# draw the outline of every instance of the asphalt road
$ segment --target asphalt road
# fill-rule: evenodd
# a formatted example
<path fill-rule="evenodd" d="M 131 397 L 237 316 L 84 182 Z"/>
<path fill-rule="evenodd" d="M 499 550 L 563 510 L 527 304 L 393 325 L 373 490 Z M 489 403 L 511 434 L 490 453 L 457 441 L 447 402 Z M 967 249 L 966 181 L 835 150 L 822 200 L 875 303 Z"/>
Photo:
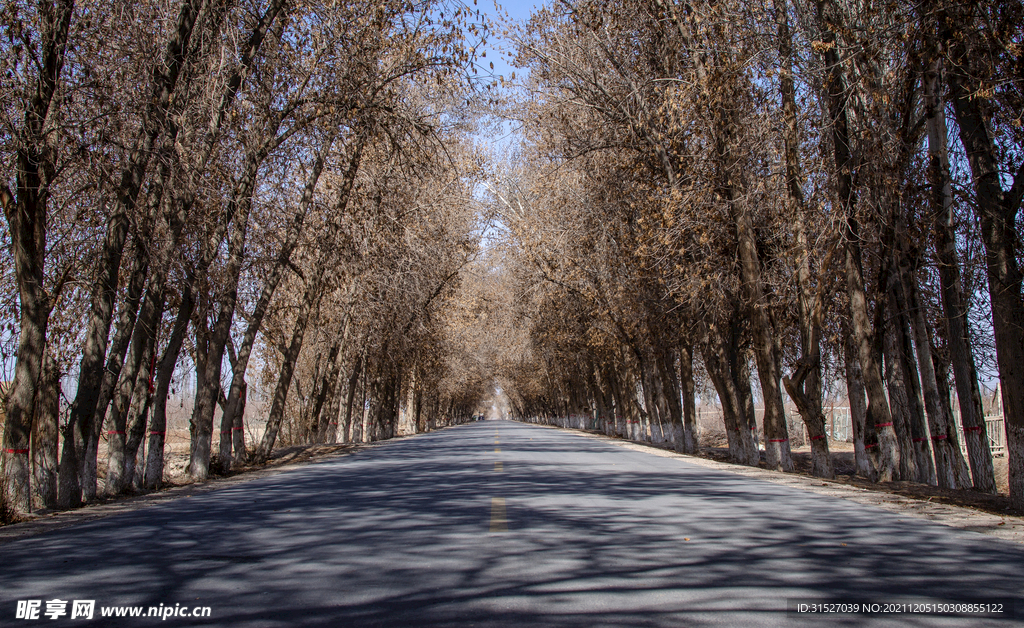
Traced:
<path fill-rule="evenodd" d="M 568 432 L 507 422 L 487 421 L 393 441 L 349 456 L 219 490 L 0 545 L 0 625 L 141 626 L 550 626 L 554 627 L 919 625 L 924 626 L 1024 625 L 1024 548 L 1018 545 L 898 515 L 875 508 L 626 449 Z M 928 614 L 800 615 L 790 610 L 798 597 L 809 603 L 847 600 L 855 603 L 1005 601 L 1005 616 L 985 618 Z M 210 618 L 100 618 L 102 606 L 160 607 L 168 608 L 210 607 Z M 47 600 L 95 600 L 94 620 L 62 618 L 45 617 Z M 18 600 L 41 600 L 40 620 L 17 619 Z"/>

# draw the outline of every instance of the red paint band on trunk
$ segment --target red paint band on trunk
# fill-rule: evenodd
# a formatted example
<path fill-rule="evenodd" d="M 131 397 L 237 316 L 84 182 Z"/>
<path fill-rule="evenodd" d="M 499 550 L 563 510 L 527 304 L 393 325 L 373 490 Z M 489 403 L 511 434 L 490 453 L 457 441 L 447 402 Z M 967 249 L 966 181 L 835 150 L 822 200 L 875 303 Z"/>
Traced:
<path fill-rule="evenodd" d="M 30 449 L 5 449 L 4 452 L 9 454 L 22 455 L 26 455 L 29 453 Z"/>
<path fill-rule="evenodd" d="M 893 426 L 893 422 L 889 422 L 887 423 L 879 424 L 875 424 L 875 428 L 889 427 Z"/>
<path fill-rule="evenodd" d="M 233 426 L 232 431 L 240 431 L 244 428 L 238 427 L 234 427 Z"/>
<path fill-rule="evenodd" d="M 965 433 L 975 432 L 980 433 L 982 432 L 982 427 L 978 426 L 974 426 L 976 427 L 965 427 L 964 429 Z"/>
<path fill-rule="evenodd" d="M 769 442 L 776 443 L 786 442 L 790 439 L 786 438 L 783 438 L 785 439 L 769 439 Z"/>
<path fill-rule="evenodd" d="M 163 431 L 150 431 L 149 434 L 152 435 L 163 435 L 166 433 Z"/>
<path fill-rule="evenodd" d="M 933 436 L 932 439 L 935 440 L 943 440 L 947 439 L 947 435 L 943 434 L 939 434 L 941 435 Z"/>
<path fill-rule="evenodd" d="M 878 446 L 877 442 L 872 444 L 869 444 L 865 445 L 865 449 L 870 449 Z"/>
<path fill-rule="evenodd" d="M 810 440 L 814 441 L 817 440 L 825 439 L 826 437 L 826 435 L 817 435 L 819 436 L 814 436 L 810 437 Z"/>

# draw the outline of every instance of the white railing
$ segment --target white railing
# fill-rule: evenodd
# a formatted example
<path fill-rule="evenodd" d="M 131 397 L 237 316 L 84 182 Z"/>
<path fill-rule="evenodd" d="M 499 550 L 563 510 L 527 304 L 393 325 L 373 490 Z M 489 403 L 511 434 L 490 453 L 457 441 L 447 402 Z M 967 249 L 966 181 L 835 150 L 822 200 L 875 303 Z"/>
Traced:
<path fill-rule="evenodd" d="M 985 426 L 993 456 L 999 457 L 1006 455 L 1005 429 L 1003 415 L 992 415 L 985 417 Z"/>
<path fill-rule="evenodd" d="M 825 408 L 827 432 L 831 441 L 852 442 L 853 438 L 852 424 L 850 410 L 849 406 L 830 406 Z"/>

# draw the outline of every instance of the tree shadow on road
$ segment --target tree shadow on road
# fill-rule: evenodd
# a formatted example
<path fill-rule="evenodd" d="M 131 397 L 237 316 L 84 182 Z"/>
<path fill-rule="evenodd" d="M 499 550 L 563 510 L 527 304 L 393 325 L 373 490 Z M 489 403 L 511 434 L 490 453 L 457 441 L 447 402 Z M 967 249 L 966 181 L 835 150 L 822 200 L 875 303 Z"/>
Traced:
<path fill-rule="evenodd" d="M 786 614 L 786 598 L 887 600 L 898 597 L 955 600 L 1019 597 L 1024 575 L 1024 552 L 1011 545 L 852 503 L 651 456 L 584 439 L 526 437 L 540 431 L 502 423 L 500 445 L 493 444 L 493 426 L 486 423 L 401 441 L 342 459 L 5 545 L 0 601 L 12 610 L 16 599 L 97 599 L 97 605 L 212 605 L 214 615 L 202 625 L 263 626 L 650 626 L 772 624 L 801 621 Z M 488 533 L 493 497 L 506 500 L 507 532 Z M 962 618 L 904 617 L 905 625 L 962 625 Z M 857 625 L 864 617 L 848 616 L 831 623 Z M 502 449 L 503 472 L 495 472 L 496 447 Z"/>

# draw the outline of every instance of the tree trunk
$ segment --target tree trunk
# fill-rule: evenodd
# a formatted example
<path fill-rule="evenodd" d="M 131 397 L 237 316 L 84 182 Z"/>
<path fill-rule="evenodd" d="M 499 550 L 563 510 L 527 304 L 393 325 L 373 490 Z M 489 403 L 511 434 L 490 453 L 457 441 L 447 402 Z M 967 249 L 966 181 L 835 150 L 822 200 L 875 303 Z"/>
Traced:
<path fill-rule="evenodd" d="M 402 385 L 396 391 L 398 410 L 398 419 L 397 423 L 401 432 L 414 434 L 417 433 L 417 426 L 415 418 L 415 393 L 417 385 L 416 370 L 415 365 L 411 366 L 403 366 L 404 371 L 409 374 L 401 378 Z"/>
<path fill-rule="evenodd" d="M 139 320 L 134 329 L 128 359 L 121 371 L 116 392 L 108 414 L 108 465 L 105 491 L 115 496 L 124 490 L 126 479 L 123 474 L 125 466 L 125 447 L 127 439 L 127 423 L 132 404 L 133 393 L 145 390 L 145 386 L 139 387 L 137 381 L 139 375 L 151 354 L 158 326 L 163 314 L 167 273 L 166 264 L 161 264 L 156 270 L 145 298 Z M 159 257 L 169 256 L 169 252 Z"/>
<path fill-rule="evenodd" d="M 740 397 L 740 418 L 742 430 L 741 437 L 745 439 L 749 457 L 748 462 L 749 466 L 758 466 L 760 462 L 759 437 L 757 430 L 756 417 L 751 380 L 749 351 L 738 346 L 740 337 L 738 328 L 735 328 L 733 334 L 732 371 L 736 380 L 736 388 Z"/>
<path fill-rule="evenodd" d="M 340 374 L 341 362 L 340 356 L 343 342 L 339 337 L 330 347 L 323 374 L 318 385 L 308 417 L 307 443 L 321 442 L 321 416 L 325 403 L 334 396 L 334 391 Z"/>
<path fill-rule="evenodd" d="M 344 318 L 343 328 L 339 337 L 329 351 L 328 366 L 324 382 L 311 414 L 312 438 L 318 443 L 323 443 L 327 441 L 327 433 L 336 431 L 340 404 L 338 386 L 340 380 L 346 345 L 350 328 L 351 304 Z M 354 281 L 350 287 L 349 294 L 355 287 Z M 327 411 L 323 412 L 324 403 L 327 403 Z"/>
<path fill-rule="evenodd" d="M 801 357 L 791 378 L 781 379 L 807 428 L 812 452 L 812 475 L 828 478 L 835 477 L 825 430 L 825 420 L 821 400 L 821 371 L 820 348 L 822 296 L 815 297 L 811 279 L 809 253 L 804 215 L 806 211 L 802 186 L 803 177 L 799 154 L 799 127 L 792 67 L 792 37 L 788 21 L 788 3 L 784 0 L 775 0 L 774 7 L 781 63 L 780 88 L 785 124 L 785 148 L 787 199 L 793 222 L 793 231 L 797 257 L 796 274 L 798 289 L 798 306 L 801 347 Z"/>
<path fill-rule="evenodd" d="M 963 292 L 954 224 L 954 212 L 947 140 L 948 135 L 945 114 L 945 103 L 942 97 L 942 60 L 937 51 L 933 51 L 934 57 L 928 67 L 923 81 L 928 142 L 928 181 L 931 188 L 931 209 L 944 318 L 947 330 L 947 344 L 953 369 L 962 425 L 967 446 L 974 488 L 989 493 L 997 493 L 994 468 L 977 381 L 977 371 L 970 343 L 967 324 L 968 311 Z"/>
<path fill-rule="evenodd" d="M 747 358 L 738 346 L 738 331 L 734 321 L 725 332 L 717 325 L 710 328 L 703 352 L 705 366 L 717 391 L 721 402 L 731 457 L 738 463 L 756 467 L 759 463 L 760 457 L 756 442 L 752 400 L 750 392 L 749 367 L 743 366 Z"/>
<path fill-rule="evenodd" d="M 352 424 L 352 414 L 356 391 L 362 370 L 363 356 L 359 354 L 353 367 L 352 373 L 349 379 L 345 413 L 342 427 L 343 433 L 342 442 L 346 443 L 355 441 L 354 432 L 354 428 Z"/>
<path fill-rule="evenodd" d="M 603 392 L 603 400 L 605 411 L 601 424 L 604 435 L 611 436 L 616 435 L 616 402 L 612 377 L 612 371 L 607 364 L 602 364 L 598 369 L 597 375 L 600 379 Z"/>
<path fill-rule="evenodd" d="M 28 513 L 31 507 L 30 478 L 30 439 L 33 428 L 33 417 L 35 413 L 36 387 L 41 374 L 46 341 L 46 330 L 49 308 L 42 290 L 42 259 L 39 255 L 39 273 L 31 272 L 39 279 L 35 287 L 29 287 L 24 268 L 35 263 L 16 262 L 20 290 L 21 312 L 20 334 L 14 382 L 9 392 L 4 429 L 2 477 L 6 502 L 17 513 Z"/>
<path fill-rule="evenodd" d="M 957 489 L 967 487 L 961 483 L 965 480 L 957 471 L 958 467 L 964 463 L 958 446 L 954 446 L 956 442 L 956 432 L 951 433 L 953 425 L 952 417 L 946 414 L 946 406 L 943 402 L 938 386 L 931 351 L 931 346 L 925 313 L 913 282 L 908 282 L 910 312 L 926 409 L 933 447 L 936 469 L 936 474 L 939 487 Z"/>
<path fill-rule="evenodd" d="M 423 389 L 417 385 L 413 402 L 415 405 L 415 422 L 418 432 L 424 432 L 429 431 L 427 424 L 427 417 L 423 410 Z"/>
<path fill-rule="evenodd" d="M 384 440 L 393 438 L 395 434 L 397 419 L 397 407 L 399 392 L 402 387 L 402 383 L 401 370 L 395 372 L 389 373 L 386 380 L 385 391 L 382 397 L 381 411 L 379 415 L 379 425 L 378 440 Z"/>
<path fill-rule="evenodd" d="M 875 477 L 875 470 L 868 453 L 868 446 L 873 445 L 877 446 L 872 427 L 867 424 L 866 417 L 866 405 L 865 394 L 860 366 L 857 357 L 857 353 L 852 335 L 844 330 L 843 334 L 844 342 L 844 360 L 847 395 L 854 437 L 856 474 L 867 479 L 874 481 Z"/>
<path fill-rule="evenodd" d="M 923 397 L 920 382 L 920 375 L 917 369 L 909 313 L 909 307 L 903 296 L 903 290 L 896 288 L 895 293 L 899 316 L 898 355 L 907 387 L 908 406 L 911 414 L 910 433 L 914 454 L 919 472 L 919 481 L 933 485 L 937 483 L 936 473 L 928 425 L 922 401 Z"/>
<path fill-rule="evenodd" d="M 679 346 L 680 359 L 679 363 L 680 375 L 680 386 L 682 393 L 682 425 L 683 429 L 682 442 L 682 453 L 693 454 L 699 453 L 699 435 L 696 417 L 695 396 L 695 385 L 693 375 L 693 354 L 691 345 L 684 343 Z"/>
<path fill-rule="evenodd" d="M 343 393 L 342 381 L 344 376 L 343 368 L 344 356 L 338 358 L 337 370 L 334 375 L 334 380 L 331 394 L 328 398 L 326 405 L 318 424 L 317 443 L 332 444 L 337 442 L 337 436 Z"/>
<path fill-rule="evenodd" d="M 905 319 L 894 295 L 896 288 L 891 286 L 889 292 L 892 314 L 885 326 L 883 352 L 885 376 L 891 412 L 902 451 L 900 475 L 903 480 L 934 484 L 934 468 L 931 464 L 930 450 L 928 446 L 927 427 L 923 425 L 924 417 L 917 399 L 916 368 L 912 371 L 914 363 L 912 356 L 905 353 L 903 342 Z"/>
<path fill-rule="evenodd" d="M 194 299 L 187 285 L 181 296 L 178 311 L 167 346 L 158 366 L 153 406 L 149 429 L 146 462 L 143 485 L 148 489 L 156 489 L 162 484 L 164 461 L 164 446 L 166 439 L 166 404 L 170 383 L 184 339 L 194 306 Z"/>
<path fill-rule="evenodd" d="M 705 367 L 719 398 L 722 408 L 723 420 L 730 457 L 734 462 L 743 463 L 746 457 L 740 437 L 741 432 L 737 409 L 739 404 L 737 395 L 735 391 L 735 384 L 729 376 L 728 371 L 718 352 L 719 344 L 710 342 L 704 348 L 703 355 Z"/>
<path fill-rule="evenodd" d="M 611 389 L 613 400 L 613 416 L 612 427 L 614 435 L 623 438 L 627 438 L 627 427 L 626 423 L 628 419 L 621 382 L 618 372 L 618 365 L 613 365 L 608 372 L 609 384 Z"/>
<path fill-rule="evenodd" d="M 838 12 L 832 0 L 818 0 L 816 16 L 821 33 L 823 55 L 826 68 L 824 87 L 831 123 L 831 134 L 834 156 L 834 168 L 835 200 L 844 217 L 844 241 L 847 291 L 849 299 L 851 325 L 868 402 L 865 420 L 874 427 L 878 440 L 878 482 L 892 481 L 898 473 L 900 453 L 885 393 L 881 367 L 874 353 L 874 341 L 864 282 L 859 226 L 855 213 L 857 203 L 852 174 L 854 163 L 850 151 L 848 114 L 846 104 L 847 81 L 841 64 L 835 33 L 843 28 L 832 14 Z"/>
<path fill-rule="evenodd" d="M 65 0 L 55 3 L 40 2 L 41 29 L 37 62 L 38 74 L 31 86 L 26 85 L 27 106 L 24 113 L 24 127 L 16 130 L 16 196 L 4 184 L 0 184 L 0 202 L 8 223 L 21 311 L 18 350 L 13 383 L 8 393 L 3 436 L 3 449 L 0 469 L 3 497 L 15 513 L 27 513 L 31 507 L 30 459 L 29 454 L 37 386 L 43 367 L 47 329 L 52 302 L 44 289 L 47 209 L 50 187 L 56 174 L 57 151 L 51 138 L 48 118 L 63 68 L 69 27 L 74 8 L 72 0 Z"/>
<path fill-rule="evenodd" d="M 953 451 L 953 472 L 957 485 L 962 488 L 967 488 L 971 486 L 972 482 L 969 468 L 963 456 L 954 419 L 951 398 L 952 394 L 949 385 L 949 377 L 950 365 L 943 360 L 936 348 L 932 337 L 929 332 L 929 338 L 940 402 L 943 407 L 943 411 L 950 421 L 948 435 L 949 444 Z"/>
<path fill-rule="evenodd" d="M 295 367 L 304 339 L 308 321 L 320 296 L 319 273 L 309 278 L 305 293 L 293 329 L 291 341 L 283 357 L 280 376 L 276 385 L 264 435 L 260 445 L 254 454 L 256 461 L 262 462 L 268 459 L 276 442 L 285 410 L 285 406 Z"/>
<path fill-rule="evenodd" d="M 75 471 L 80 478 L 83 499 L 87 501 L 95 498 L 97 491 L 97 450 L 105 414 L 114 394 L 116 387 L 132 337 L 149 269 L 150 246 L 143 242 L 143 233 L 147 239 L 152 235 L 152 220 L 147 216 L 146 222 L 136 235 L 137 240 L 125 299 L 120 312 L 114 336 L 110 342 L 106 362 L 106 368 L 101 381 L 94 415 L 87 423 L 89 431 L 83 434 L 83 442 L 79 444 L 80 452 L 68 451 L 76 445 L 74 441 L 64 441 L 64 455 L 74 454 L 80 461 L 80 467 Z"/>
<path fill-rule="evenodd" d="M 333 136 L 326 144 L 322 152 L 315 161 L 287 237 L 261 293 L 238 351 L 237 359 L 233 369 L 231 386 L 227 394 L 227 402 L 224 412 L 225 417 L 230 419 L 232 426 L 240 425 L 241 416 L 238 411 L 241 400 L 241 392 L 245 382 L 244 377 L 254 344 L 271 299 L 288 265 L 291 255 L 298 243 L 303 221 L 309 210 L 318 181 L 324 166 L 324 157 L 333 144 Z M 346 209 L 360 164 L 363 150 L 368 137 L 361 132 L 356 139 L 356 145 L 339 192 L 337 211 L 342 214 Z"/>
<path fill-rule="evenodd" d="M 1003 190 L 1001 183 L 1004 176 L 999 161 L 998 152 L 985 109 L 986 98 L 975 94 L 968 77 L 957 71 L 950 71 L 948 80 L 960 134 L 970 165 L 975 195 L 975 210 L 981 226 L 981 233 L 986 255 L 986 267 L 991 305 L 1007 446 L 1011 503 L 1019 510 L 1024 510 L 1024 302 L 1022 298 L 1022 277 L 1017 258 L 1017 244 L 1019 240 L 1016 223 L 1024 187 L 1024 166 L 1016 173 L 1009 193 Z M 953 33 L 954 17 L 962 16 L 942 15 L 939 19 L 943 29 L 942 35 L 954 61 L 970 65 L 972 54 L 967 42 Z"/>
<path fill-rule="evenodd" d="M 145 439 L 146 429 L 149 421 L 155 387 L 156 358 L 155 354 L 156 334 L 152 333 L 147 340 L 147 345 L 142 358 L 142 364 L 147 365 L 147 369 L 141 369 L 137 375 L 126 424 L 126 441 L 124 449 L 121 490 L 139 488 L 142 484 L 140 469 L 144 470 L 145 464 L 139 465 L 139 451 Z"/>
<path fill-rule="evenodd" d="M 666 381 L 662 371 L 655 362 L 651 367 L 649 379 L 653 387 L 652 395 L 657 412 L 660 443 L 670 442 L 674 443 L 676 439 L 677 427 L 681 420 L 681 413 L 675 413 L 670 409 L 666 394 Z M 678 388 L 673 392 L 668 395 L 674 394 L 678 404 Z"/>
<path fill-rule="evenodd" d="M 206 386 L 197 392 L 192 421 L 197 428 L 196 433 L 200 439 L 210 438 L 211 442 L 194 442 L 191 447 L 190 474 L 197 479 L 203 480 L 208 476 L 212 443 L 212 424 L 218 398 L 221 393 L 221 375 L 224 353 L 230 337 L 230 331 L 237 301 L 238 285 L 242 270 L 248 224 L 259 167 L 274 143 L 268 139 L 258 147 L 247 151 L 243 173 L 233 190 L 227 214 L 233 218 L 235 226 L 228 243 L 227 258 L 223 271 L 226 281 L 227 290 L 221 297 L 216 320 L 209 340 L 206 381 Z M 228 471 L 231 465 L 232 439 L 234 415 L 228 415 L 225 403 L 220 432 L 220 463 L 222 472 Z M 269 122 L 265 131 L 267 138 L 276 137 L 281 118 L 276 117 Z"/>
<path fill-rule="evenodd" d="M 834 469 L 829 450 L 826 429 L 826 418 L 823 411 L 821 400 L 820 369 L 820 302 L 811 306 L 813 312 L 805 316 L 801 311 L 801 334 L 802 354 L 795 371 L 791 377 L 784 377 L 782 381 L 802 418 L 806 426 L 810 441 L 812 457 L 812 475 L 825 478 L 834 478 Z M 860 443 L 863 452 L 863 439 Z"/>
<path fill-rule="evenodd" d="M 134 210 L 152 154 L 158 141 L 168 128 L 166 114 L 189 48 L 189 44 L 198 15 L 206 10 L 209 0 L 187 0 L 182 3 L 174 31 L 166 47 L 165 58 L 153 75 L 152 95 L 144 110 L 138 135 L 116 190 L 116 201 L 107 222 L 107 229 L 98 264 L 98 276 L 93 289 L 90 312 L 80 367 L 79 382 L 70 420 L 76 431 L 76 439 L 86 443 L 86 450 L 80 462 L 83 466 L 96 456 L 89 449 L 90 435 L 98 429 L 96 413 L 104 372 L 103 366 L 107 350 L 109 330 L 118 289 L 121 260 L 128 231 L 130 214 Z M 168 125 L 171 130 L 164 139 L 165 144 L 173 144 L 179 125 Z M 87 477 L 84 482 L 86 490 L 92 483 Z M 77 501 L 77 496 L 68 496 L 70 501 Z"/>
<path fill-rule="evenodd" d="M 667 406 L 668 414 L 671 420 L 672 434 L 672 445 L 676 451 L 685 451 L 684 439 L 686 434 L 683 425 L 683 411 L 680 396 L 680 385 L 676 370 L 674 357 L 667 349 L 656 350 L 657 364 L 662 385 L 661 396 Z M 594 393 L 599 396 L 598 392 Z"/>
<path fill-rule="evenodd" d="M 601 375 L 600 370 L 596 367 L 592 361 L 588 361 L 587 369 L 588 377 L 588 385 L 591 389 L 593 394 L 593 402 L 594 430 L 605 433 L 604 423 L 606 419 L 608 411 L 608 407 L 606 401 L 605 391 L 601 383 Z"/>
<path fill-rule="evenodd" d="M 737 228 L 739 264 L 747 305 L 754 351 L 764 406 L 763 428 L 765 441 L 766 463 L 769 469 L 791 472 L 793 467 L 780 380 L 781 376 L 772 338 L 774 332 L 761 284 L 760 267 L 752 219 L 746 202 L 741 200 L 733 203 Z"/>
<path fill-rule="evenodd" d="M 875 356 L 873 333 L 867 314 L 867 305 L 860 268 L 860 250 L 855 238 L 859 237 L 855 231 L 847 236 L 847 269 L 848 291 L 851 303 L 852 338 L 858 351 L 857 357 L 868 402 L 865 419 L 868 426 L 875 431 L 878 461 L 876 469 L 878 482 L 895 481 L 900 467 L 900 453 L 892 418 L 885 393 L 880 364 Z"/>
<path fill-rule="evenodd" d="M 367 442 L 367 421 L 369 409 L 367 403 L 370 385 L 370 370 L 365 363 L 366 359 L 364 354 L 364 364 L 362 370 L 362 374 L 360 388 L 360 399 L 358 409 L 358 419 L 353 426 L 353 442 Z"/>
<path fill-rule="evenodd" d="M 37 391 L 32 439 L 32 456 L 35 491 L 40 508 L 52 509 L 57 508 L 58 468 L 59 403 L 60 397 L 60 373 L 55 361 L 50 353 L 46 352 Z"/>
<path fill-rule="evenodd" d="M 638 400 L 643 402 L 644 439 L 650 442 L 658 442 L 658 418 L 653 391 L 654 387 L 650 380 L 650 370 L 647 365 L 646 360 L 638 365 L 638 374 L 637 381 L 640 388 L 640 395 Z"/>

